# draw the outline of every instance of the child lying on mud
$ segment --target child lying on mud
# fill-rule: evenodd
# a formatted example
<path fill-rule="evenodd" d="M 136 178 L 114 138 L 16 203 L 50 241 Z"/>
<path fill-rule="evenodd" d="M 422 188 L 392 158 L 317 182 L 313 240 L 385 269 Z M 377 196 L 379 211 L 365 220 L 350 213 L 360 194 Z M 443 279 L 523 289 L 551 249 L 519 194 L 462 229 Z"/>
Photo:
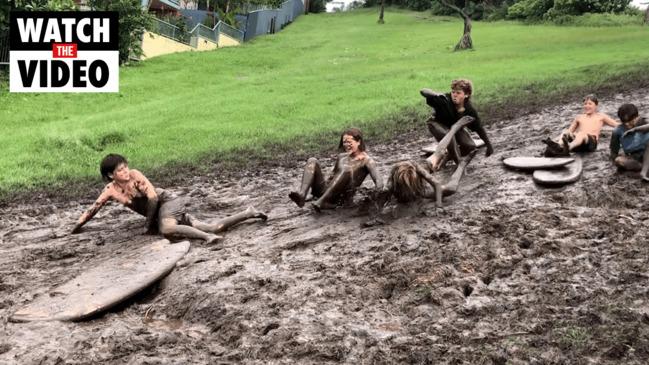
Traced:
<path fill-rule="evenodd" d="M 607 115 L 597 111 L 598 105 L 598 98 L 591 94 L 584 97 L 584 113 L 579 115 L 574 119 L 569 128 L 563 131 L 559 137 L 555 140 L 548 138 L 542 142 L 548 146 L 544 154 L 547 157 L 569 156 L 571 151 L 578 152 L 592 152 L 596 150 L 601 131 L 604 124 L 614 127 L 616 127 L 620 124 Z"/>
<path fill-rule="evenodd" d="M 460 180 L 468 164 L 478 151 L 475 149 L 461 159 L 449 181 L 445 184 L 441 183 L 430 174 L 434 172 L 429 160 L 423 166 L 417 162 L 409 161 L 398 162 L 392 168 L 389 177 L 387 187 L 381 199 L 380 207 L 392 196 L 394 196 L 399 203 L 408 203 L 423 198 L 434 198 L 438 207 L 442 207 L 442 197 L 454 194 L 458 189 Z M 434 155 L 437 159 L 441 158 L 449 144 L 453 142 L 453 137 L 463 131 L 463 127 L 473 122 L 472 117 L 464 117 L 454 124 L 444 138 L 442 138 Z"/>
<path fill-rule="evenodd" d="M 316 211 L 335 208 L 339 204 L 349 205 L 352 201 L 356 190 L 369 174 L 374 182 L 377 191 L 381 191 L 383 187 L 382 176 L 378 173 L 375 161 L 367 154 L 361 131 L 354 127 L 342 132 L 338 149 L 345 152 L 339 154 L 331 175 L 325 180 L 320 163 L 314 158 L 309 158 L 305 167 L 300 189 L 289 194 L 289 198 L 299 206 L 303 208 L 309 189 L 314 197 L 319 198 L 311 204 Z"/>
<path fill-rule="evenodd" d="M 472 81 L 465 79 L 452 80 L 451 87 L 451 93 L 444 94 L 435 92 L 429 89 L 421 89 L 420 94 L 426 98 L 427 104 L 433 108 L 434 114 L 426 123 L 431 133 L 437 141 L 441 141 L 448 133 L 450 128 L 462 118 L 467 116 L 472 118 L 472 123 L 467 127 L 476 132 L 486 145 L 486 156 L 490 156 L 493 152 L 493 148 L 485 130 L 482 126 L 480 119 L 470 100 L 473 90 Z M 477 148 L 474 141 L 466 130 L 462 129 L 456 133 L 455 138 L 449 143 L 448 154 L 430 156 L 429 161 L 433 170 L 437 170 L 445 164 L 449 156 L 459 165 L 461 158 Z"/>
<path fill-rule="evenodd" d="M 235 215 L 210 223 L 201 222 L 186 212 L 187 199 L 176 196 L 162 189 L 156 189 L 151 183 L 139 170 L 129 169 L 126 158 L 117 154 L 109 154 L 100 162 L 100 171 L 103 179 L 109 182 L 93 205 L 81 215 L 71 233 L 79 233 L 82 226 L 88 222 L 108 201 L 113 200 L 146 217 L 147 234 L 153 234 L 157 231 L 167 237 L 197 238 L 212 243 L 223 237 L 214 234 L 226 230 L 230 227 L 245 220 L 253 218 L 267 219 L 266 215 L 251 207 Z"/>
<path fill-rule="evenodd" d="M 649 181 L 649 124 L 646 119 L 639 116 L 637 107 L 633 104 L 623 104 L 618 110 L 618 116 L 623 123 L 614 129 L 611 139 L 610 146 L 610 156 L 616 166 L 623 170 L 640 171 L 640 177 L 645 181 Z M 622 156 L 618 156 L 621 147 L 625 154 Z"/>

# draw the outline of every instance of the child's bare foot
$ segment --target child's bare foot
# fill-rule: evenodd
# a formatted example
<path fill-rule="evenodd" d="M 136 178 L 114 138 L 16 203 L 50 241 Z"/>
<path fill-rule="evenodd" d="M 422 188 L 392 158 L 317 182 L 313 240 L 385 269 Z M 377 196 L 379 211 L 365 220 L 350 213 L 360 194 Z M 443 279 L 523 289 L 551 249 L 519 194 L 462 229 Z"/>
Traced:
<path fill-rule="evenodd" d="M 319 213 L 320 212 L 324 209 L 334 209 L 336 205 L 325 202 L 324 202 L 317 201 L 312 203 L 312 207 L 315 211 Z"/>
<path fill-rule="evenodd" d="M 246 209 L 246 213 L 250 215 L 254 218 L 259 218 L 264 221 L 266 221 L 268 217 L 267 216 L 267 215 L 262 212 L 258 211 L 257 209 L 252 206 L 250 206 Z"/>
<path fill-rule="evenodd" d="M 223 236 L 221 236 L 213 234 L 208 234 L 208 236 L 205 241 L 206 244 L 213 244 L 217 242 L 219 240 L 223 239 Z"/>
<path fill-rule="evenodd" d="M 300 194 L 297 192 L 290 192 L 288 197 L 298 205 L 298 207 L 303 207 L 305 203 L 305 197 L 304 197 Z"/>

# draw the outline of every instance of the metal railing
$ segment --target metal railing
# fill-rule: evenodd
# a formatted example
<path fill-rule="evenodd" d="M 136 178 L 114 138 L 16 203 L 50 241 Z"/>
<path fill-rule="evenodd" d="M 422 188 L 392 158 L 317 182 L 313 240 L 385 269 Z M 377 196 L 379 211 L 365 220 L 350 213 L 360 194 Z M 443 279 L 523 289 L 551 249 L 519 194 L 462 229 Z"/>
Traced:
<path fill-rule="evenodd" d="M 0 34 L 0 64 L 9 64 L 9 35 L 10 34 L 6 33 L 4 34 Z"/>
<path fill-rule="evenodd" d="M 182 30 L 178 27 L 174 25 L 157 18 L 154 18 L 151 31 L 182 43 L 189 44 L 190 38 L 190 33 Z"/>
<path fill-rule="evenodd" d="M 202 24 L 197 24 L 191 32 L 190 32 L 193 37 L 197 37 L 199 36 L 211 40 L 217 44 L 219 40 L 219 27 L 220 21 L 217 25 L 212 28 L 210 28 Z"/>
<path fill-rule="evenodd" d="M 217 24 L 217 26 L 221 25 L 219 30 L 220 32 L 229 36 L 237 40 L 241 43 L 243 43 L 244 39 L 244 32 L 225 23 L 221 21 Z"/>

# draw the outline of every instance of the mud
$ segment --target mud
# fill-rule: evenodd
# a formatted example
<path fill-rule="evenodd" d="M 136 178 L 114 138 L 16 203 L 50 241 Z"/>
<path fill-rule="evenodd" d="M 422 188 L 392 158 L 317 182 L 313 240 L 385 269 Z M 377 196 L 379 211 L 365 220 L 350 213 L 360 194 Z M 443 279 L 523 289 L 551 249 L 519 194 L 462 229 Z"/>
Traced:
<path fill-rule="evenodd" d="M 375 364 L 645 364 L 649 354 L 648 226 L 649 216 L 646 186 L 632 174 L 618 174 L 607 158 L 611 129 L 604 131 L 598 150 L 585 158 L 583 177 L 576 184 L 557 189 L 540 188 L 532 182 L 531 175 L 505 170 L 500 159 L 520 155 L 539 156 L 543 148 L 541 139 L 566 127 L 582 106 L 577 101 L 515 119 L 496 122 L 487 128 L 497 152 L 487 159 L 482 151 L 470 164 L 458 194 L 445 199 L 445 208 L 436 209 L 432 201 L 405 207 L 390 206 L 381 224 L 360 228 L 370 217 L 357 209 L 340 209 L 319 214 L 295 206 L 286 196 L 299 182 L 301 169 L 282 167 L 254 170 L 233 178 L 195 178 L 187 188 L 171 187 L 174 192 L 208 199 L 191 207 L 205 221 L 232 214 L 251 204 L 269 213 L 268 223 L 246 222 L 226 233 L 224 241 L 211 247 L 196 241 L 187 255 L 167 278 L 130 302 L 92 321 L 74 323 L 62 322 L 12 323 L 7 320 L 16 309 L 103 260 L 157 239 L 143 234 L 144 219 L 114 204 L 104 208 L 78 235 L 66 235 L 91 200 L 8 205 L 0 210 L 0 363 L 46 364 L 128 363 L 132 364 L 229 363 L 263 364 L 318 363 Z M 423 122 L 417 136 L 406 135 L 389 144 L 368 146 L 385 177 L 394 161 L 419 157 L 419 148 L 431 142 Z M 602 99 L 599 109 L 613 115 L 622 102 L 634 101 L 642 110 L 649 111 L 649 89 Z"/>

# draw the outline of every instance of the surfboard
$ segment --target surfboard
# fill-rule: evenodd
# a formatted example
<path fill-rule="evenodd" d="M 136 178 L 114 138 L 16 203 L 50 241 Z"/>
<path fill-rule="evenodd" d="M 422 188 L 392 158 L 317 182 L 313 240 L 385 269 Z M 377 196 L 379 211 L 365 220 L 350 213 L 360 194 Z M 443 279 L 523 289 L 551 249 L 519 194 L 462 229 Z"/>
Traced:
<path fill-rule="evenodd" d="M 91 268 L 70 281 L 53 289 L 49 293 L 39 296 L 31 303 L 15 312 L 9 319 L 14 322 L 37 321 L 50 321 L 54 320 L 67 321 L 82 320 L 102 312 L 131 297 L 165 276 L 173 269 L 176 263 L 188 252 L 190 245 L 188 241 L 172 244 L 164 238 L 132 252 L 113 257 Z"/>
<path fill-rule="evenodd" d="M 574 162 L 570 163 L 559 169 L 549 170 L 535 170 L 533 174 L 533 180 L 540 185 L 563 185 L 575 182 L 581 177 L 583 166 L 582 158 L 576 155 Z"/>
<path fill-rule="evenodd" d="M 559 158 L 537 157 L 511 157 L 503 160 L 503 164 L 508 167 L 513 169 L 526 170 L 553 169 L 562 167 L 574 161 L 575 159 L 571 157 Z"/>
<path fill-rule="evenodd" d="M 438 145 L 438 143 L 435 143 L 425 146 L 421 149 L 424 153 L 429 155 L 435 153 Z M 473 140 L 477 148 L 482 148 L 485 144 L 483 140 L 474 138 Z"/>

